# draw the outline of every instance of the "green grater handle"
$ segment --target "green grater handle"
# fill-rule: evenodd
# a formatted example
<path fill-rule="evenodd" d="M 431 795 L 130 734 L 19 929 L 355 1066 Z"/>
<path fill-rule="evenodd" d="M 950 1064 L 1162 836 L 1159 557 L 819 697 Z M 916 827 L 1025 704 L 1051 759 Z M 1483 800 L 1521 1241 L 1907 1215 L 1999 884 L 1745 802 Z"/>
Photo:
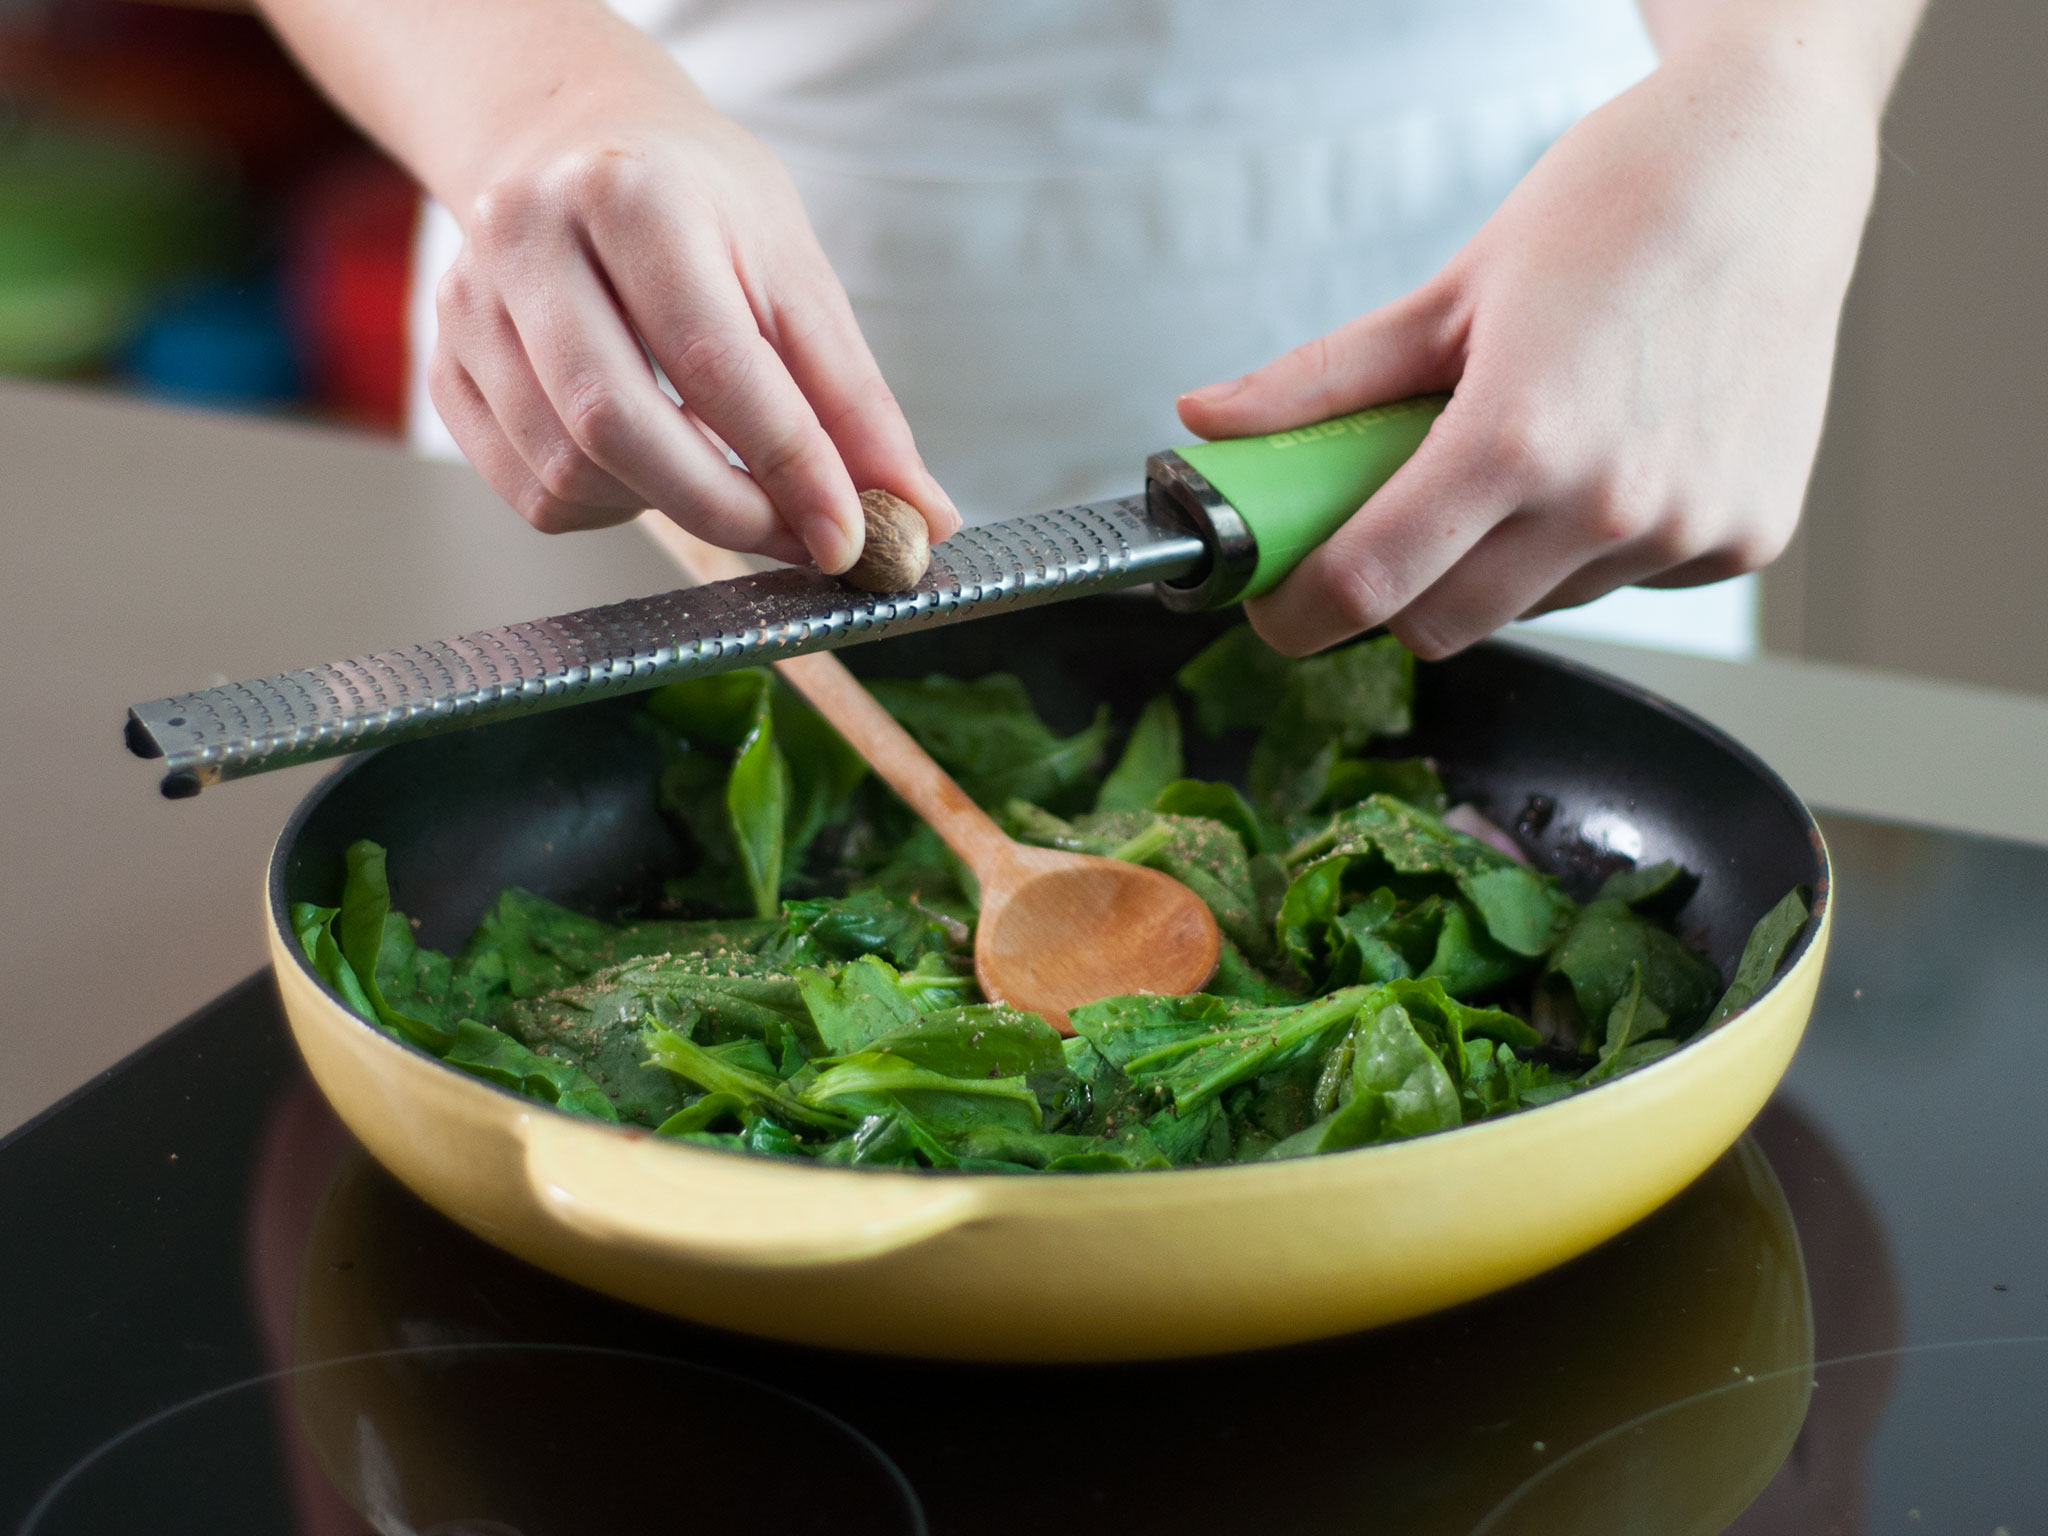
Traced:
<path fill-rule="evenodd" d="M 1156 492 L 1164 479 L 1183 483 L 1165 487 L 1186 507 L 1191 497 L 1207 503 L 1207 514 L 1233 511 L 1256 550 L 1241 550 L 1233 591 L 1213 589 L 1202 606 L 1266 593 L 1351 517 L 1415 451 L 1450 397 L 1437 393 L 1378 406 L 1308 426 L 1269 435 L 1196 444 L 1154 458 L 1147 471 Z M 1208 530 L 1212 515 L 1197 518 Z"/>

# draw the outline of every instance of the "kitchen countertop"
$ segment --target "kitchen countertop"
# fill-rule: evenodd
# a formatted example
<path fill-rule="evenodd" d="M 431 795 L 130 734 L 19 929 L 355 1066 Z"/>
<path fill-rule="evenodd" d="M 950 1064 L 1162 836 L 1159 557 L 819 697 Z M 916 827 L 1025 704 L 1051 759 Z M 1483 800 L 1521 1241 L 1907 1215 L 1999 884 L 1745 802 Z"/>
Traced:
<path fill-rule="evenodd" d="M 322 766 L 292 769 L 174 803 L 159 798 L 154 771 L 122 750 L 119 727 L 128 704 L 187 688 L 662 590 L 676 583 L 651 542 L 633 526 L 553 541 L 526 528 L 465 468 L 413 460 L 395 445 L 328 428 L 180 410 L 78 390 L 0 381 L 0 461 L 9 469 L 0 518 L 10 555 L 0 566 L 0 748 L 11 791 L 0 814 L 0 1051 L 0 1133 L 22 1122 L 265 963 L 257 884 L 275 832 Z M 1737 664 L 1533 635 L 1526 640 L 1634 680 L 1695 710 L 1750 745 L 1819 809 L 2048 844 L 2048 805 L 2038 766 L 2048 759 L 2048 700 L 1782 659 Z M 93 1006 L 77 1006 L 87 978 Z"/>

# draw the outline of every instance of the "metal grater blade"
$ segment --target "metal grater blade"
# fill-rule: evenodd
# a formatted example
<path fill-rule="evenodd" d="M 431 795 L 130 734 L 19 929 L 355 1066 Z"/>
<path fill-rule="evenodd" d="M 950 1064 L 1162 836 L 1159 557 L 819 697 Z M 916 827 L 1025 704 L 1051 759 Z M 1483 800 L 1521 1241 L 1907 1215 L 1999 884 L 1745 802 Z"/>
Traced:
<path fill-rule="evenodd" d="M 129 710 L 126 743 L 138 756 L 166 759 L 163 794 L 180 799 L 216 782 L 707 674 L 959 621 L 985 613 L 1155 582 L 1179 582 L 1198 574 L 1209 559 L 1205 542 L 1134 496 L 967 528 L 934 549 L 930 570 L 916 588 L 904 594 L 866 595 L 811 568 L 789 568 L 157 700 Z"/>

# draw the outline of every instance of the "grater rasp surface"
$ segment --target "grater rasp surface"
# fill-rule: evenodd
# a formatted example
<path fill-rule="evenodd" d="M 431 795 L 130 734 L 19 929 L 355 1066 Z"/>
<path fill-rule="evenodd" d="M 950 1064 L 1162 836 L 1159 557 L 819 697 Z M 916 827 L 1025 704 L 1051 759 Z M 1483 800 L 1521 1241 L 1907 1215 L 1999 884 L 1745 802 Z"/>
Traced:
<path fill-rule="evenodd" d="M 1161 581 L 1180 581 L 1199 571 L 1208 555 L 1203 539 L 1150 512 L 1141 495 L 966 528 L 933 550 L 932 566 L 916 588 L 901 594 L 867 595 L 810 568 L 788 568 L 161 699 L 130 709 L 126 741 L 139 756 L 166 758 L 163 793 L 177 799 L 220 781 L 608 695 L 967 619 L 982 613 Z"/>

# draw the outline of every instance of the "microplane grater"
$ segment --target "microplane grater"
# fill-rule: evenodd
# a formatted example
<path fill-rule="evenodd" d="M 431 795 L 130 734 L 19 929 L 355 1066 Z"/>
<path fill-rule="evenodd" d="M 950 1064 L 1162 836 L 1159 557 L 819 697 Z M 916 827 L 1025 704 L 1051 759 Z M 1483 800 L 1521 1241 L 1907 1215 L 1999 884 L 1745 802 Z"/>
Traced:
<path fill-rule="evenodd" d="M 182 693 L 131 708 L 126 729 L 128 746 L 140 756 L 165 759 L 164 794 L 179 799 L 224 780 L 675 681 L 1091 593 L 1187 579 L 1209 561 L 1206 541 L 1134 496 L 970 527 L 933 549 L 932 566 L 914 589 L 897 594 L 868 595 L 812 568 L 789 567 L 239 683 Z"/>

